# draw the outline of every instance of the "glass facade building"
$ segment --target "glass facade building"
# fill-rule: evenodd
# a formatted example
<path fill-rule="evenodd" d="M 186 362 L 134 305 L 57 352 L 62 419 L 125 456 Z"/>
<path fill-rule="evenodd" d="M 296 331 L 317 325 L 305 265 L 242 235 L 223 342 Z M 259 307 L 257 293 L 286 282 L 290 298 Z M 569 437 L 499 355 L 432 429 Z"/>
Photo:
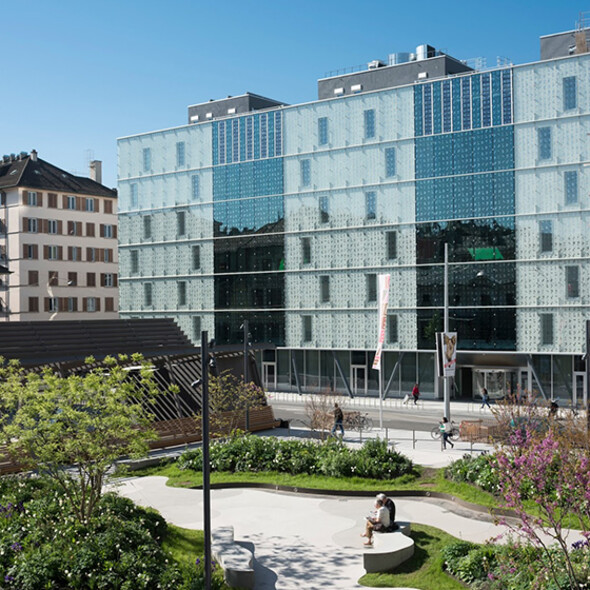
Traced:
<path fill-rule="evenodd" d="M 585 390 L 582 357 L 585 350 L 585 320 L 590 319 L 590 218 L 588 180 L 590 117 L 590 54 L 580 54 L 530 64 L 439 76 L 367 91 L 358 83 L 348 92 L 345 77 L 333 97 L 290 107 L 272 101 L 272 107 L 220 115 L 192 109 L 189 125 L 119 139 L 120 314 L 124 317 L 173 317 L 196 343 L 203 328 L 220 344 L 242 343 L 242 320 L 248 319 L 253 342 L 275 345 L 258 353 L 262 373 L 268 389 L 314 391 L 329 389 L 377 396 L 377 373 L 371 370 L 377 337 L 376 275 L 388 272 L 392 277 L 383 363 L 389 396 L 407 393 L 416 380 L 427 398 L 443 395 L 434 364 L 434 333 L 443 329 L 443 244 L 448 243 L 450 330 L 458 332 L 458 370 L 453 394 L 470 399 L 484 386 L 499 397 L 518 387 L 580 403 Z"/>

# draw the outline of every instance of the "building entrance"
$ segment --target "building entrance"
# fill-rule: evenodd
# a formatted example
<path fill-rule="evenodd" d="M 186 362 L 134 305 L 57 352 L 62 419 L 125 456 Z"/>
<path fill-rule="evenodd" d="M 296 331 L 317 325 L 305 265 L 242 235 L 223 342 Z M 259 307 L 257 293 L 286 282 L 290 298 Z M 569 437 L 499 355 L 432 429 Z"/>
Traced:
<path fill-rule="evenodd" d="M 367 391 L 367 370 L 365 365 L 352 365 L 351 368 L 352 377 L 351 382 L 352 393 L 355 395 L 365 395 Z"/>
<path fill-rule="evenodd" d="M 573 403 L 574 407 L 577 407 L 581 405 L 585 408 L 587 407 L 587 403 L 586 374 L 582 372 L 574 372 Z"/>
<path fill-rule="evenodd" d="M 502 399 L 509 395 L 517 390 L 517 386 L 521 371 L 518 369 L 473 369 L 473 398 L 481 398 L 482 389 L 485 387 L 489 395 L 490 399 Z"/>

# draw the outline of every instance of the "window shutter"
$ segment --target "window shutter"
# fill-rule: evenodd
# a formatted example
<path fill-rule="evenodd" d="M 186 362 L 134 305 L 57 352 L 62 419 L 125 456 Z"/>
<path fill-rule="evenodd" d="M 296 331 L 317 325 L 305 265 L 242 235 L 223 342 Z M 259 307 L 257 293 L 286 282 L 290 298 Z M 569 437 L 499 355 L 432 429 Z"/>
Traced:
<path fill-rule="evenodd" d="M 29 204 L 28 203 L 28 191 L 23 191 L 22 198 L 22 203 L 25 205 Z"/>
<path fill-rule="evenodd" d="M 27 259 L 28 248 L 27 244 L 23 244 L 23 259 Z"/>
<path fill-rule="evenodd" d="M 113 275 L 113 286 L 116 287 L 118 286 L 118 275 L 119 274 L 115 273 Z"/>
<path fill-rule="evenodd" d="M 85 298 L 82 298 L 82 308 L 83 312 L 86 312 L 87 310 L 87 298 L 83 297 Z"/>
<path fill-rule="evenodd" d="M 49 259 L 49 246 L 45 245 L 43 247 L 43 258 L 45 259 Z"/>
<path fill-rule="evenodd" d="M 28 219 L 27 217 L 23 217 L 23 229 L 22 227 L 23 232 L 27 232 L 28 230 Z"/>
<path fill-rule="evenodd" d="M 117 226 L 115 225 L 113 225 L 113 238 L 117 239 Z"/>
<path fill-rule="evenodd" d="M 101 311 L 101 301 L 99 297 L 98 297 L 95 299 L 96 303 L 96 312 Z"/>
<path fill-rule="evenodd" d="M 104 249 L 100 248 L 98 250 L 97 248 L 98 257 L 98 261 L 100 262 L 104 262 Z"/>
<path fill-rule="evenodd" d="M 106 282 L 105 277 L 105 273 L 101 273 L 100 276 L 100 286 L 103 287 L 104 287 Z"/>
<path fill-rule="evenodd" d="M 68 235 L 73 235 L 74 233 L 74 222 L 72 221 L 68 221 L 67 224 L 68 231 Z"/>
<path fill-rule="evenodd" d="M 37 205 L 40 207 L 44 206 L 43 205 L 43 193 L 39 192 L 37 194 Z"/>
<path fill-rule="evenodd" d="M 100 224 L 99 230 L 99 234 L 102 239 L 104 236 L 104 224 Z"/>
<path fill-rule="evenodd" d="M 39 255 L 39 252 L 38 245 L 34 244 L 36 245 L 33 245 L 33 257 L 34 259 L 38 259 Z"/>
<path fill-rule="evenodd" d="M 41 233 L 48 233 L 48 220 L 46 219 L 42 219 L 41 222 L 41 229 L 40 227 Z"/>
<path fill-rule="evenodd" d="M 45 312 L 49 312 L 49 298 L 45 297 L 44 300 L 44 310 Z"/>
<path fill-rule="evenodd" d="M 86 259 L 88 262 L 91 261 L 91 248 L 87 247 L 86 250 Z"/>
<path fill-rule="evenodd" d="M 59 260 L 63 260 L 63 246 L 58 246 L 58 258 Z"/>
<path fill-rule="evenodd" d="M 62 195 L 62 207 L 63 209 L 67 209 L 67 197 L 66 195 Z"/>
<path fill-rule="evenodd" d="M 82 234 L 82 229 L 83 225 L 82 222 L 76 222 L 76 235 L 81 236 Z"/>
<path fill-rule="evenodd" d="M 94 203 L 94 212 L 99 212 L 99 199 L 97 198 L 95 198 L 93 199 Z"/>
<path fill-rule="evenodd" d="M 73 258 L 73 247 L 69 246 L 68 249 L 68 260 L 70 260 L 70 262 Z"/>
<path fill-rule="evenodd" d="M 75 206 L 76 210 L 82 210 L 82 198 L 80 197 L 75 197 Z"/>

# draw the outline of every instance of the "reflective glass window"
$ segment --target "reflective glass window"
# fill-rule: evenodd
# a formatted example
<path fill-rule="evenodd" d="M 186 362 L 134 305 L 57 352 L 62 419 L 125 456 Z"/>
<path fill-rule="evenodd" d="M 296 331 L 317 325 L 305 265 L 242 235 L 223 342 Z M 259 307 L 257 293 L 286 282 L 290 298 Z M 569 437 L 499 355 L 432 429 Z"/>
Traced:
<path fill-rule="evenodd" d="M 192 266 L 193 270 L 197 270 L 201 268 L 201 260 L 200 245 L 193 245 L 192 248 Z"/>
<path fill-rule="evenodd" d="M 365 212 L 367 220 L 372 220 L 376 219 L 377 206 L 376 197 L 376 192 L 371 191 L 366 193 L 365 194 Z"/>
<path fill-rule="evenodd" d="M 177 284 L 178 306 L 185 306 L 187 302 L 187 286 L 186 281 L 179 281 Z"/>
<path fill-rule="evenodd" d="M 144 305 L 147 306 L 152 306 L 153 301 L 152 298 L 152 283 L 147 282 L 143 284 L 144 288 Z"/>
<path fill-rule="evenodd" d="M 321 223 L 327 223 L 329 220 L 329 201 L 327 196 L 319 196 L 319 207 L 320 219 Z"/>
<path fill-rule="evenodd" d="M 144 216 L 143 219 L 143 235 L 144 239 L 148 239 L 152 237 L 152 220 L 151 216 Z"/>
<path fill-rule="evenodd" d="M 546 159 L 550 159 L 552 156 L 551 133 L 551 127 L 541 127 L 537 129 L 538 151 L 538 158 L 541 160 Z"/>
<path fill-rule="evenodd" d="M 427 83 L 424 87 L 424 135 L 432 135 L 432 85 Z"/>
<path fill-rule="evenodd" d="M 178 167 L 186 165 L 185 164 L 185 143 L 183 142 L 177 142 L 176 145 L 176 164 Z"/>
<path fill-rule="evenodd" d="M 185 213 L 184 211 L 180 211 L 178 212 L 177 213 L 177 233 L 180 237 L 181 236 L 185 235 L 186 231 L 186 220 Z"/>
<path fill-rule="evenodd" d="M 442 109 L 441 86 L 441 82 L 433 84 L 433 132 L 437 134 L 441 133 L 442 129 Z"/>
<path fill-rule="evenodd" d="M 366 276 L 367 298 L 367 302 L 377 302 L 377 274 L 372 273 L 367 275 Z"/>
<path fill-rule="evenodd" d="M 375 137 L 375 113 L 374 109 L 364 110 L 364 135 L 365 139 L 370 139 Z"/>
<path fill-rule="evenodd" d="M 143 171 L 148 173 L 151 169 L 151 149 L 149 148 L 144 148 L 143 151 Z"/>
<path fill-rule="evenodd" d="M 138 250 L 131 250 L 130 253 L 130 269 L 132 274 L 135 274 L 139 272 L 139 254 Z"/>
<path fill-rule="evenodd" d="M 322 117 L 318 119 L 318 145 L 326 145 L 328 142 L 328 121 L 327 117 Z"/>
<path fill-rule="evenodd" d="M 570 76 L 563 78 L 563 109 L 566 110 L 573 109 L 577 107 L 577 103 L 576 76 Z"/>
<path fill-rule="evenodd" d="M 302 261 L 303 265 L 311 263 L 311 238 L 307 237 L 303 237 L 301 240 L 301 247 Z"/>
<path fill-rule="evenodd" d="M 397 258 L 397 231 L 386 231 L 386 238 L 387 258 L 391 260 Z"/>
<path fill-rule="evenodd" d="M 540 238 L 541 252 L 551 252 L 553 249 L 553 225 L 551 220 L 544 220 L 539 222 Z"/>
<path fill-rule="evenodd" d="M 462 83 L 461 87 L 462 95 L 462 128 L 465 130 L 471 128 L 471 77 L 467 76 L 467 77 L 462 78 Z"/>
<path fill-rule="evenodd" d="M 481 74 L 482 118 L 482 126 L 487 127 L 491 126 L 491 85 L 490 74 Z"/>
<path fill-rule="evenodd" d="M 138 207 L 138 188 L 137 183 L 131 183 L 130 188 L 130 200 L 131 208 L 133 209 Z M 75 208 L 75 198 L 74 201 L 74 207 L 72 208 Z M 68 204 L 69 206 L 69 202 L 68 200 Z"/>
<path fill-rule="evenodd" d="M 512 123 L 512 81 L 511 70 L 504 70 L 501 77 L 502 83 L 502 123 L 507 124 Z"/>
<path fill-rule="evenodd" d="M 385 177 L 392 177 L 396 175 L 396 151 L 394 147 L 390 147 L 385 149 Z"/>
<path fill-rule="evenodd" d="M 553 314 L 547 313 L 540 314 L 541 332 L 541 345 L 552 345 L 554 342 L 554 327 Z"/>
<path fill-rule="evenodd" d="M 398 333 L 398 314 L 388 314 L 387 319 L 387 338 L 389 343 L 394 343 L 398 342 L 399 338 Z"/>
<path fill-rule="evenodd" d="M 192 200 L 194 201 L 199 199 L 200 195 L 200 180 L 198 175 L 193 175 L 191 178 L 191 192 Z"/>
<path fill-rule="evenodd" d="M 578 202 L 578 175 L 577 171 L 566 171 L 564 174 L 564 181 L 565 203 L 568 204 L 574 204 Z"/>
<path fill-rule="evenodd" d="M 193 341 L 197 343 L 201 342 L 200 341 L 201 335 L 201 317 L 199 316 L 193 316 Z"/>
<path fill-rule="evenodd" d="M 575 298 L 579 297 L 579 266 L 565 266 L 566 273 L 567 293 L 567 298 Z"/>
<path fill-rule="evenodd" d="M 311 182 L 311 161 L 308 159 L 300 160 L 300 183 L 302 187 L 306 187 L 310 186 Z"/>
<path fill-rule="evenodd" d="M 322 275 L 324 276 L 320 276 L 320 301 L 325 303 L 330 301 L 330 277 L 326 275 Z"/>
<path fill-rule="evenodd" d="M 451 85 L 450 81 L 444 81 L 442 84 L 442 92 L 443 114 L 443 131 L 447 133 L 452 131 L 452 120 L 451 97 Z"/>
<path fill-rule="evenodd" d="M 303 342 L 310 342 L 312 339 L 312 317 L 307 315 L 308 316 L 302 316 L 302 320 Z"/>

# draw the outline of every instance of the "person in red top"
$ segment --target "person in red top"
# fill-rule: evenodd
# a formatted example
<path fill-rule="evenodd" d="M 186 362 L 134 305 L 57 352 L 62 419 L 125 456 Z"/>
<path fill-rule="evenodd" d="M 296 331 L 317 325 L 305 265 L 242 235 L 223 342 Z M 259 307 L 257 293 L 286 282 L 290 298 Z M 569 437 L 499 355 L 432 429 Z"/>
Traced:
<path fill-rule="evenodd" d="M 414 402 L 415 406 L 416 405 L 420 396 L 419 388 L 418 383 L 415 383 L 415 384 L 412 390 L 412 395 Z"/>

